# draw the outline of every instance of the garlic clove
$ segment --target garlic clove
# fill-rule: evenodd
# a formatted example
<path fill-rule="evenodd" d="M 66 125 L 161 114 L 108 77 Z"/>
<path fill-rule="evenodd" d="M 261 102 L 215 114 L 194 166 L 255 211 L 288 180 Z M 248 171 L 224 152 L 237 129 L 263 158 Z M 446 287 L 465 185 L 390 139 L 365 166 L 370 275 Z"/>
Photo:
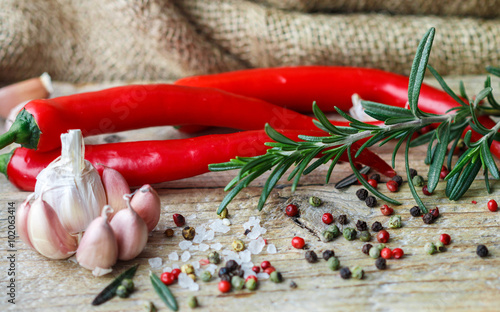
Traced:
<path fill-rule="evenodd" d="M 111 272 L 111 267 L 116 263 L 118 255 L 118 247 L 115 235 L 109 223 L 108 214 L 112 212 L 111 206 L 105 205 L 102 211 L 102 214 L 91 222 L 87 228 L 81 240 L 76 253 L 76 259 L 81 266 L 89 270 L 92 270 L 95 276 L 100 276 Z"/>
<path fill-rule="evenodd" d="M 55 210 L 47 203 L 42 199 L 43 193 L 33 202 L 29 211 L 27 225 L 29 239 L 33 247 L 41 254 L 52 259 L 64 259 L 69 257 L 75 253 L 77 249 L 77 238 L 66 231 L 61 223 Z"/>
<path fill-rule="evenodd" d="M 34 192 L 27 197 L 27 198 L 19 207 L 16 211 L 16 216 L 15 221 L 16 229 L 22 241 L 28 245 L 32 248 L 34 248 L 30 240 L 28 233 L 28 220 L 29 212 L 31 208 L 30 201 L 34 196 Z"/>
<path fill-rule="evenodd" d="M 111 221 L 110 224 L 115 234 L 119 252 L 118 257 L 119 260 L 131 260 L 140 254 L 146 245 L 148 238 L 148 229 L 145 221 L 131 208 L 130 199 L 131 195 L 124 195 L 128 208 L 118 212 Z"/>
<path fill-rule="evenodd" d="M 109 167 L 103 166 L 104 168 L 102 174 L 102 181 L 107 198 L 107 203 L 113 208 L 113 212 L 109 216 L 110 221 L 116 213 L 121 210 L 127 208 L 126 202 L 123 199 L 123 195 L 130 193 L 130 188 L 124 177 L 116 170 Z"/>
<path fill-rule="evenodd" d="M 159 221 L 161 212 L 161 202 L 157 192 L 149 185 L 145 185 L 138 189 L 131 200 L 131 205 L 133 208 L 146 223 L 148 228 L 148 232 L 151 232 L 157 225 Z"/>

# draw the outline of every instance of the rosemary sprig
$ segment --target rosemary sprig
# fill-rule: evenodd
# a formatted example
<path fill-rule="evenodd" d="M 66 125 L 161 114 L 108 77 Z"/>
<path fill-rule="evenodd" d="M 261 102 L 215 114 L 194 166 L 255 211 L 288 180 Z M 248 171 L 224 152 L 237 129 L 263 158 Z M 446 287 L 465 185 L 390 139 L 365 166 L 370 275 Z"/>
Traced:
<path fill-rule="evenodd" d="M 428 211 L 415 189 L 410 177 L 408 154 L 411 147 L 428 143 L 426 162 L 429 166 L 428 177 L 428 191 L 433 192 L 438 184 L 442 167 L 447 156 L 447 165 L 451 168 L 453 152 L 467 126 L 482 135 L 481 139 L 471 143 L 471 130 L 466 133 L 464 141 L 468 149 L 459 159 L 446 178 L 446 194 L 450 200 L 457 200 L 466 192 L 482 167 L 485 173 L 485 181 L 488 191 L 490 186 L 487 174 L 491 173 L 494 178 L 499 179 L 500 175 L 490 151 L 490 146 L 493 140 L 500 140 L 500 122 L 490 129 L 484 128 L 477 118 L 478 114 L 496 115 L 500 114 L 500 105 L 493 99 L 490 78 L 486 80 L 484 89 L 479 92 L 473 101 L 469 101 L 464 85 L 460 83 L 460 96 L 454 93 L 437 71 L 428 64 L 429 57 L 432 46 L 435 31 L 432 27 L 422 39 L 417 49 L 409 79 L 408 94 L 409 109 L 367 101 L 361 102 L 366 114 L 385 123 L 379 126 L 364 123 L 353 118 L 337 108 L 338 113 L 350 122 L 350 127 L 339 127 L 333 125 L 315 103 L 313 103 L 314 122 L 317 127 L 328 134 L 322 137 L 298 136 L 302 141 L 292 141 L 266 124 L 265 131 L 274 142 L 265 144 L 271 147 L 265 155 L 233 159 L 226 163 L 209 165 L 209 170 L 216 171 L 239 169 L 239 174 L 225 187 L 229 192 L 219 206 L 217 213 L 221 212 L 238 193 L 251 182 L 268 171 L 272 170 L 264 186 L 257 208 L 261 210 L 273 188 L 290 167 L 296 165 L 288 177 L 288 182 L 293 179 L 292 192 L 294 191 L 302 175 L 310 173 L 318 167 L 331 161 L 326 178 L 327 184 L 333 169 L 343 153 L 347 153 L 348 159 L 354 174 L 363 185 L 377 197 L 393 204 L 401 203 L 384 195 L 367 183 L 354 166 L 355 158 L 366 148 L 377 144 L 381 146 L 393 139 L 398 139 L 392 155 L 392 166 L 395 167 L 395 157 L 400 147 L 406 139 L 405 158 L 405 166 L 410 190 L 417 203 L 424 212 Z M 439 115 L 422 112 L 417 105 L 426 69 L 430 70 L 442 87 L 458 104 L 445 115 Z M 439 124 L 436 129 L 412 141 L 412 135 L 422 128 L 432 124 Z M 352 145 L 361 140 L 366 140 L 353 156 L 351 152 Z M 500 75 L 500 69 L 488 68 L 489 73 Z M 483 105 L 483 99 L 488 99 L 490 106 Z M 453 150 L 446 152 L 451 142 Z M 314 157 L 319 158 L 313 162 Z"/>

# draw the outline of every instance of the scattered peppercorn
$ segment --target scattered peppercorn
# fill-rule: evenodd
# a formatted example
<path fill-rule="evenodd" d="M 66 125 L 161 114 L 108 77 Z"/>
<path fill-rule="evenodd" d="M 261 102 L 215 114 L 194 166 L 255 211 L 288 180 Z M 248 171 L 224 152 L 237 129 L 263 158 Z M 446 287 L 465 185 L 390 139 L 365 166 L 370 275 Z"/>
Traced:
<path fill-rule="evenodd" d="M 369 253 L 370 249 L 374 246 L 371 244 L 364 244 L 362 247 L 362 252 L 367 255 L 369 255 Z"/>
<path fill-rule="evenodd" d="M 419 206 L 415 206 L 410 209 L 410 214 L 414 217 L 420 217 L 422 214 L 421 210 Z"/>
<path fill-rule="evenodd" d="M 449 172 L 446 166 L 443 165 L 440 173 L 440 178 L 443 179 L 447 176 Z"/>
<path fill-rule="evenodd" d="M 394 211 L 392 208 L 385 204 L 380 208 L 381 213 L 386 216 L 392 215 Z"/>
<path fill-rule="evenodd" d="M 446 234 L 441 234 L 440 237 L 440 241 L 445 245 L 449 245 L 451 240 L 451 239 L 450 235 Z"/>
<path fill-rule="evenodd" d="M 378 221 L 377 221 L 373 223 L 371 227 L 372 231 L 377 232 L 381 231 L 383 228 L 382 224 Z"/>
<path fill-rule="evenodd" d="M 333 234 L 334 238 L 339 236 L 340 235 L 340 231 L 338 227 L 336 226 L 338 225 L 332 225 L 328 227 L 326 231 L 331 232 Z"/>
<path fill-rule="evenodd" d="M 446 249 L 444 244 L 442 243 L 444 242 L 439 241 L 437 243 L 436 241 L 435 247 L 436 245 L 436 250 L 439 252 L 444 252 Z"/>
<path fill-rule="evenodd" d="M 319 207 L 322 203 L 321 199 L 317 197 L 313 196 L 312 196 L 310 197 L 309 198 L 309 204 L 314 207 Z"/>
<path fill-rule="evenodd" d="M 264 268 L 264 273 L 266 273 L 270 275 L 272 272 L 276 271 L 276 269 L 272 266 L 269 267 L 265 269 Z"/>
<path fill-rule="evenodd" d="M 350 241 L 356 239 L 357 233 L 358 232 L 354 229 L 349 227 L 347 227 L 343 230 L 343 234 L 344 238 L 345 238 Z"/>
<path fill-rule="evenodd" d="M 358 231 L 366 231 L 368 230 L 367 223 L 365 221 L 359 220 L 358 220 L 356 224 L 356 227 Z"/>
<path fill-rule="evenodd" d="M 294 204 L 289 204 L 288 206 L 287 204 L 285 211 L 286 209 L 286 214 L 290 217 L 294 217 L 298 215 L 299 211 L 296 205 Z"/>
<path fill-rule="evenodd" d="M 197 297 L 195 296 L 190 296 L 188 299 L 188 306 L 191 308 L 196 308 L 198 305 Z"/>
<path fill-rule="evenodd" d="M 412 178 L 412 183 L 413 181 L 414 186 L 421 187 L 423 187 L 425 182 L 422 176 L 418 175 L 417 175 Z"/>
<path fill-rule="evenodd" d="M 194 237 L 196 233 L 195 234 L 195 229 L 192 227 L 188 227 L 190 226 L 183 228 L 182 233 L 183 237 L 187 240 L 193 240 Z"/>
<path fill-rule="evenodd" d="M 228 268 L 226 267 L 222 267 L 219 269 L 218 276 L 221 277 L 223 275 L 228 275 L 230 272 Z"/>
<path fill-rule="evenodd" d="M 331 257 L 330 257 L 327 262 L 327 266 L 333 271 L 339 270 L 338 269 L 340 265 L 340 262 L 337 257 L 333 257 L 335 256 Z"/>
<path fill-rule="evenodd" d="M 238 276 L 233 276 L 231 280 L 231 284 L 234 289 L 239 290 L 243 289 L 244 285 L 245 285 L 245 281 L 242 277 Z"/>
<path fill-rule="evenodd" d="M 219 276 L 221 280 L 222 281 L 226 281 L 230 282 L 232 278 L 233 277 L 229 274 L 223 274 Z"/>
<path fill-rule="evenodd" d="M 474 200 L 470 202 L 473 204 L 477 204 L 477 201 Z"/>
<path fill-rule="evenodd" d="M 226 208 L 224 208 L 219 215 L 220 220 L 221 219 L 223 219 L 227 218 L 229 213 L 228 214 L 228 209 Z"/>
<path fill-rule="evenodd" d="M 212 275 L 210 271 L 203 271 L 200 278 L 201 278 L 201 280 L 205 282 L 208 282 L 212 279 Z"/>
<path fill-rule="evenodd" d="M 386 183 L 386 185 L 387 189 L 391 192 L 397 192 L 399 188 L 399 187 L 396 181 L 391 180 Z"/>
<path fill-rule="evenodd" d="M 434 254 L 436 251 L 436 247 L 433 243 L 429 242 L 425 244 L 424 247 L 425 252 L 429 254 L 430 255 Z"/>
<path fill-rule="evenodd" d="M 327 260 L 335 255 L 335 254 L 333 250 L 325 250 L 322 255 L 324 260 L 329 261 Z"/>
<path fill-rule="evenodd" d="M 257 288 L 257 280 L 253 279 L 248 279 L 245 283 L 245 287 L 249 290 L 253 291 L 254 290 Z"/>
<path fill-rule="evenodd" d="M 404 253 L 404 251 L 400 248 L 396 248 L 392 250 L 393 256 L 395 259 L 399 259 L 403 257 Z"/>
<path fill-rule="evenodd" d="M 386 247 L 387 248 L 383 248 L 380 253 L 380 256 L 385 259 L 389 259 L 392 258 L 393 254 L 391 249 Z"/>
<path fill-rule="evenodd" d="M 360 189 L 356 191 L 356 196 L 357 196 L 359 200 L 364 200 L 366 199 L 368 195 L 368 191 L 366 189 L 362 188 L 361 188 Z"/>
<path fill-rule="evenodd" d="M 179 275 L 181 272 L 182 271 L 178 268 L 173 268 L 175 269 L 172 269 L 171 273 L 173 274 L 175 279 L 177 280 Z"/>
<path fill-rule="evenodd" d="M 369 232 L 367 231 L 361 231 L 359 235 L 359 239 L 363 242 L 367 242 L 371 240 L 371 236 Z"/>
<path fill-rule="evenodd" d="M 365 174 L 361 173 L 361 175 L 364 181 L 365 179 L 365 182 L 368 178 L 367 174 Z M 362 184 L 360 180 L 358 178 L 358 184 L 361 185 Z"/>
<path fill-rule="evenodd" d="M 418 173 L 417 170 L 416 170 L 412 168 L 409 169 L 410 177 L 411 178 L 413 179 Z"/>
<path fill-rule="evenodd" d="M 385 270 L 387 266 L 386 263 L 386 259 L 382 258 L 378 258 L 375 262 L 375 265 L 377 269 L 381 270 Z"/>
<path fill-rule="evenodd" d="M 245 244 L 241 239 L 237 239 L 233 241 L 232 245 L 233 249 L 237 252 L 243 251 L 245 248 Z"/>
<path fill-rule="evenodd" d="M 352 274 L 352 278 L 360 280 L 363 279 L 364 275 L 364 272 L 361 267 L 357 266 L 356 266 L 351 269 Z"/>
<path fill-rule="evenodd" d="M 208 258 L 210 263 L 215 264 L 219 264 L 220 262 L 220 256 L 218 252 L 214 251 L 210 253 L 209 252 Z"/>
<path fill-rule="evenodd" d="M 372 258 L 376 259 L 380 257 L 380 249 L 378 248 L 370 248 L 369 252 L 369 256 Z"/>
<path fill-rule="evenodd" d="M 181 272 L 188 274 L 194 273 L 194 268 L 192 264 L 185 264 L 181 266 Z"/>
<path fill-rule="evenodd" d="M 399 175 L 395 175 L 391 180 L 396 182 L 399 185 L 397 186 L 401 186 L 403 182 L 403 178 Z"/>
<path fill-rule="evenodd" d="M 246 229 L 244 233 L 244 235 L 248 235 L 251 231 L 250 229 Z"/>
<path fill-rule="evenodd" d="M 334 235 L 333 233 L 326 230 L 322 233 L 322 235 L 327 242 L 332 241 L 334 239 Z"/>
<path fill-rule="evenodd" d="M 380 178 L 381 178 L 379 174 L 373 174 L 368 178 L 371 179 L 372 179 L 378 182 L 380 182 Z"/>
<path fill-rule="evenodd" d="M 234 260 L 228 260 L 225 265 L 226 269 L 227 267 L 228 273 L 232 272 L 238 268 L 238 263 Z"/>
<path fill-rule="evenodd" d="M 167 229 L 166 231 L 165 229 L 164 235 L 167 237 L 173 237 L 174 235 L 174 230 L 172 229 Z"/>
<path fill-rule="evenodd" d="M 439 210 L 437 206 L 436 208 L 431 210 L 430 212 L 433 216 L 435 219 L 439 217 Z"/>
<path fill-rule="evenodd" d="M 299 237 L 294 237 L 291 243 L 293 247 L 297 249 L 302 249 L 305 245 L 305 240 Z"/>
<path fill-rule="evenodd" d="M 372 179 L 370 179 L 366 182 L 369 184 L 374 188 L 377 188 L 378 184 L 378 182 Z"/>
<path fill-rule="evenodd" d="M 494 212 L 496 212 L 498 209 L 498 205 L 496 201 L 492 199 L 493 200 L 488 201 L 487 206 L 489 211 Z"/>
<path fill-rule="evenodd" d="M 376 248 L 380 250 L 380 251 L 387 246 L 383 243 L 381 243 L 377 245 Z"/>
<path fill-rule="evenodd" d="M 365 199 L 365 203 L 368 207 L 372 208 L 376 206 L 377 205 L 377 201 L 375 197 L 370 195 L 371 196 L 369 196 Z"/>
<path fill-rule="evenodd" d="M 189 274 L 188 273 L 188 277 L 192 279 L 194 281 L 196 281 L 196 275 L 193 273 Z"/>
<path fill-rule="evenodd" d="M 433 215 L 431 214 L 433 213 L 426 213 L 428 214 L 424 214 L 423 218 L 423 222 L 426 224 L 431 224 L 433 223 L 435 219 Z"/>
<path fill-rule="evenodd" d="M 133 291 L 134 287 L 134 282 L 130 279 L 127 278 L 122 280 L 121 285 L 123 285 L 129 293 Z"/>
<path fill-rule="evenodd" d="M 268 261 L 263 261 L 261 264 L 261 268 L 264 270 L 270 267 L 271 267 L 271 263 Z"/>
<path fill-rule="evenodd" d="M 377 233 L 377 240 L 381 243 L 387 243 L 390 237 L 389 233 L 385 230 L 382 230 Z"/>
<path fill-rule="evenodd" d="M 293 281 L 291 281 L 289 285 L 291 289 L 292 288 L 294 289 L 297 288 L 297 284 Z"/>
<path fill-rule="evenodd" d="M 219 282 L 218 287 L 220 292 L 226 293 L 230 291 L 231 289 L 231 283 L 229 281 L 223 280 Z"/>
<path fill-rule="evenodd" d="M 252 269 L 252 271 L 256 273 L 256 274 L 260 273 L 260 269 L 261 270 L 259 266 L 253 266 Z"/>
<path fill-rule="evenodd" d="M 305 259 L 310 263 L 314 263 L 318 261 L 318 259 L 317 255 L 314 251 L 310 250 L 305 253 Z"/>
<path fill-rule="evenodd" d="M 429 192 L 428 189 L 427 185 L 424 185 L 422 188 L 422 193 L 427 196 L 429 196 L 433 194 Z"/>
<path fill-rule="evenodd" d="M 331 213 L 324 213 L 322 217 L 322 222 L 326 224 L 331 224 L 334 220 L 334 219 Z"/>
<path fill-rule="evenodd" d="M 173 214 L 173 220 L 177 227 L 181 227 L 185 225 L 185 219 L 183 215 L 175 213 L 177 214 Z"/>
<path fill-rule="evenodd" d="M 276 271 L 275 271 L 270 274 L 270 280 L 275 283 L 281 283 L 283 280 L 282 274 L 280 272 Z"/>
<path fill-rule="evenodd" d="M 338 222 L 342 225 L 344 225 L 348 223 L 348 220 L 346 215 L 340 215 L 338 219 Z"/>
<path fill-rule="evenodd" d="M 121 298 L 125 298 L 129 296 L 129 294 L 125 286 L 121 285 L 116 289 L 116 295 L 117 295 Z"/>
<path fill-rule="evenodd" d="M 349 268 L 347 267 L 345 267 L 340 270 L 340 274 L 341 278 L 345 279 L 349 279 L 351 276 L 351 272 Z"/>
<path fill-rule="evenodd" d="M 249 280 L 249 279 L 253 279 L 257 281 L 258 281 L 258 278 L 254 275 L 249 275 L 245 280 L 245 282 Z"/>
<path fill-rule="evenodd" d="M 165 285 L 169 285 L 173 284 L 175 280 L 175 276 L 170 272 L 163 272 L 160 277 L 160 279 Z"/>
<path fill-rule="evenodd" d="M 402 225 L 401 220 L 401 216 L 399 215 L 393 215 L 395 216 L 391 216 L 389 222 L 389 227 L 392 228 L 401 228 Z"/>
<path fill-rule="evenodd" d="M 477 246 L 476 251 L 477 255 L 481 257 L 486 257 L 488 254 L 488 250 L 486 246 L 481 244 Z"/>

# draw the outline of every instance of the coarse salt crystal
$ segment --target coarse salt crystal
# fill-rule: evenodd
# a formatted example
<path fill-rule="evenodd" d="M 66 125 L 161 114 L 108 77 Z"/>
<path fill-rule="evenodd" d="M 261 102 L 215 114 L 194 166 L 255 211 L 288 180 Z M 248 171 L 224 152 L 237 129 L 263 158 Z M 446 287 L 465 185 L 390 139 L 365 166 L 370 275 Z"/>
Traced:
<path fill-rule="evenodd" d="M 215 236 L 215 234 L 213 230 L 209 230 L 205 232 L 204 236 L 204 240 L 213 240 Z"/>
<path fill-rule="evenodd" d="M 200 269 L 200 263 L 198 261 L 194 261 L 193 263 L 192 261 L 193 268 L 196 269 Z"/>
<path fill-rule="evenodd" d="M 224 225 L 222 220 L 218 219 L 208 226 L 215 232 L 226 233 L 231 229 L 228 226 Z"/>
<path fill-rule="evenodd" d="M 192 246 L 193 243 L 190 241 L 186 240 L 179 242 L 179 246 L 181 250 L 185 250 Z"/>
<path fill-rule="evenodd" d="M 177 264 L 173 264 L 172 267 L 172 269 L 180 269 L 180 266 Z"/>
<path fill-rule="evenodd" d="M 177 252 L 173 251 L 175 252 L 171 252 L 168 256 L 169 260 L 174 261 L 180 260 L 179 259 L 179 254 L 178 256 Z"/>
<path fill-rule="evenodd" d="M 151 267 L 152 268 L 157 268 L 161 267 L 162 263 L 162 259 L 159 257 L 155 257 L 157 258 L 152 258 L 148 259 L 149 264 Z"/>
<path fill-rule="evenodd" d="M 197 215 L 195 214 L 193 214 L 189 216 L 185 219 L 189 220 L 192 220 L 197 218 Z"/>
<path fill-rule="evenodd" d="M 214 274 L 216 269 L 218 268 L 217 265 L 213 264 L 209 264 L 206 268 L 206 270 L 210 272 L 213 275 Z"/>
<path fill-rule="evenodd" d="M 195 282 L 185 273 L 180 273 L 178 277 L 178 285 L 183 288 L 188 288 Z"/>
<path fill-rule="evenodd" d="M 201 243 L 204 239 L 204 234 L 202 234 L 196 233 L 194 238 L 193 239 L 193 243 L 197 243 L 197 244 Z"/>
<path fill-rule="evenodd" d="M 194 283 L 190 285 L 189 288 L 190 291 L 198 291 L 199 289 L 199 285 L 196 283 Z"/>
<path fill-rule="evenodd" d="M 199 250 L 199 246 L 197 245 L 192 245 L 189 249 L 190 251 L 194 251 Z"/>
<path fill-rule="evenodd" d="M 274 244 L 269 244 L 267 248 L 267 252 L 270 254 L 274 254 L 277 253 L 277 250 Z"/>
<path fill-rule="evenodd" d="M 249 251 L 253 254 L 259 254 L 262 250 L 266 244 L 263 238 L 261 237 L 260 236 L 257 240 L 253 240 L 249 243 L 248 248 Z"/>
<path fill-rule="evenodd" d="M 171 272 L 172 270 L 172 268 L 170 267 L 165 267 L 163 270 L 163 272 Z"/>
<path fill-rule="evenodd" d="M 248 250 L 244 250 L 239 253 L 239 255 L 243 263 L 250 262 L 251 260 L 251 252 Z"/>
<path fill-rule="evenodd" d="M 182 254 L 181 259 L 184 262 L 188 261 L 191 257 L 191 255 L 189 251 L 186 251 Z"/>
<path fill-rule="evenodd" d="M 257 277 L 259 280 L 262 279 L 267 279 L 269 278 L 269 274 L 267 273 L 259 273 L 258 272 Z"/>
<path fill-rule="evenodd" d="M 200 251 L 207 251 L 209 249 L 209 245 L 202 243 L 198 246 Z"/>
<path fill-rule="evenodd" d="M 222 244 L 220 243 L 214 243 L 216 244 L 211 244 L 210 247 L 211 248 L 217 251 L 220 251 L 222 247 Z"/>

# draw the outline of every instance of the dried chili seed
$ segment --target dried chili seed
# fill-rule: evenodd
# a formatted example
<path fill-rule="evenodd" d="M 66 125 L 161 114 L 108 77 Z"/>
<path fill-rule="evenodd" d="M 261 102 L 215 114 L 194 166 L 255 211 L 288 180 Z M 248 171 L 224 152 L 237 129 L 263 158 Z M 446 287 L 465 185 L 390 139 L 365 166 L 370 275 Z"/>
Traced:
<path fill-rule="evenodd" d="M 347 240 L 351 240 L 350 241 L 355 239 L 357 235 L 357 231 L 355 229 L 348 227 L 346 227 L 343 231 L 343 235 Z"/>
<path fill-rule="evenodd" d="M 371 227 L 372 231 L 377 232 L 381 231 L 383 228 L 382 224 L 379 222 L 377 221 L 373 223 Z"/>
<path fill-rule="evenodd" d="M 481 257 L 486 257 L 488 254 L 488 250 L 486 246 L 481 244 L 477 246 L 476 251 L 477 255 Z"/>
<path fill-rule="evenodd" d="M 412 178 L 412 182 L 414 185 L 415 186 L 420 187 L 424 186 L 425 181 L 424 180 L 422 176 L 418 175 L 417 175 Z"/>
<path fill-rule="evenodd" d="M 286 206 L 286 213 L 289 217 L 293 217 L 297 216 L 299 211 L 298 210 L 297 206 L 293 204 L 290 204 Z"/>
<path fill-rule="evenodd" d="M 376 183 L 380 182 L 380 178 L 381 178 L 379 174 L 372 174 L 369 178 L 369 179 L 373 179 L 374 180 L 378 182 Z"/>
<path fill-rule="evenodd" d="M 422 188 L 422 193 L 427 196 L 429 196 L 433 194 L 429 192 L 428 189 L 427 185 L 424 185 Z"/>
<path fill-rule="evenodd" d="M 328 259 L 334 256 L 335 256 L 335 254 L 333 250 L 325 250 L 322 255 L 324 260 L 328 261 Z"/>
<path fill-rule="evenodd" d="M 185 225 L 185 217 L 180 214 L 173 214 L 173 220 L 177 227 L 181 227 Z"/>
<path fill-rule="evenodd" d="M 340 270 L 340 274 L 341 278 L 345 279 L 349 279 L 351 276 L 351 272 L 349 268 L 347 267 L 345 267 Z"/>
<path fill-rule="evenodd" d="M 359 220 L 358 220 L 356 224 L 356 227 L 358 231 L 366 231 L 368 230 L 367 223 L 365 221 Z"/>
<path fill-rule="evenodd" d="M 396 181 L 391 180 L 386 183 L 387 189 L 391 192 L 397 192 L 399 187 Z"/>
<path fill-rule="evenodd" d="M 294 289 L 297 288 L 297 284 L 293 281 L 291 281 L 289 285 L 291 289 L 292 288 Z"/>
<path fill-rule="evenodd" d="M 319 207 L 322 203 L 321 199 L 317 197 L 313 196 L 312 195 L 309 199 L 309 204 L 314 207 Z"/>
<path fill-rule="evenodd" d="M 174 232 L 173 229 L 167 229 L 166 231 L 165 229 L 164 235 L 167 237 L 172 237 L 174 236 Z"/>
<path fill-rule="evenodd" d="M 372 179 L 370 179 L 366 182 L 372 186 L 372 187 L 377 188 L 378 184 L 378 182 Z"/>
<path fill-rule="evenodd" d="M 417 206 L 415 206 L 410 209 L 410 214 L 414 217 L 418 217 L 422 215 L 421 209 Z"/>
<path fill-rule="evenodd" d="M 449 245 L 451 240 L 451 239 L 450 235 L 446 234 L 441 234 L 440 237 L 440 241 L 445 245 Z"/>
<path fill-rule="evenodd" d="M 433 216 L 435 219 L 439 217 L 439 210 L 437 206 L 436 208 L 431 210 L 430 212 Z"/>
<path fill-rule="evenodd" d="M 433 215 L 430 213 L 428 213 L 423 216 L 423 222 L 426 224 L 431 224 L 433 223 L 435 219 Z"/>
<path fill-rule="evenodd" d="M 389 233 L 385 230 L 382 230 L 377 233 L 377 240 L 381 243 L 387 243 L 390 237 Z"/>
<path fill-rule="evenodd" d="M 401 186 L 403 182 L 403 178 L 401 176 L 397 175 L 393 177 L 392 178 L 391 180 L 396 182 L 399 185 L 397 186 Z"/>
<path fill-rule="evenodd" d="M 489 211 L 494 212 L 496 212 L 498 209 L 498 205 L 496 201 L 492 199 L 493 200 L 488 201 L 487 206 Z"/>
<path fill-rule="evenodd" d="M 314 251 L 310 250 L 305 253 L 305 259 L 310 263 L 314 263 L 318 261 L 318 259 L 317 255 Z"/>
<path fill-rule="evenodd" d="M 368 191 L 366 189 L 362 188 L 356 191 L 356 196 L 357 196 L 359 200 L 364 200 L 366 199 L 368 195 Z"/>
<path fill-rule="evenodd" d="M 227 268 L 228 273 L 232 272 L 238 268 L 238 263 L 234 260 L 230 260 L 226 262 L 225 268 Z"/>
<path fill-rule="evenodd" d="M 348 223 L 348 220 L 346 215 L 340 215 L 338 219 L 338 222 L 342 225 L 344 225 Z"/>
<path fill-rule="evenodd" d="M 182 234 L 183 236 L 186 240 L 192 240 L 194 237 L 196 233 L 195 234 L 195 229 L 192 227 L 186 227 L 182 230 Z"/>
<path fill-rule="evenodd" d="M 412 178 L 412 179 L 418 174 L 417 170 L 416 170 L 412 168 L 409 169 L 410 174 L 410 178 Z"/>
<path fill-rule="evenodd" d="M 334 220 L 334 219 L 331 213 L 324 213 L 322 217 L 322 222 L 326 224 L 331 224 Z"/>
<path fill-rule="evenodd" d="M 368 196 L 365 200 L 365 204 L 369 207 L 373 208 L 374 207 L 377 205 L 377 201 L 375 197 L 373 196 Z"/>
<path fill-rule="evenodd" d="M 364 244 L 362 247 L 362 252 L 367 255 L 369 255 L 370 249 L 374 246 L 370 244 Z"/>
<path fill-rule="evenodd" d="M 382 258 L 378 258 L 375 262 L 375 265 L 377 269 L 381 270 L 385 270 L 387 266 L 386 265 L 386 259 Z"/>

